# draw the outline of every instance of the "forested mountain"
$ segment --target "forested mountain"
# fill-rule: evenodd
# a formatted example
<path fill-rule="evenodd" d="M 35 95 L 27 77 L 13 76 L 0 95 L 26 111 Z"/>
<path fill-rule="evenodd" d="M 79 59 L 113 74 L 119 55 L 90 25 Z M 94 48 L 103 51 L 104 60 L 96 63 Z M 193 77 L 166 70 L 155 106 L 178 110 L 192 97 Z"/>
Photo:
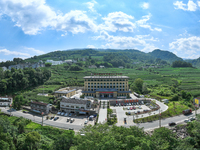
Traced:
<path fill-rule="evenodd" d="M 74 50 L 69 50 L 57 51 L 51 52 L 43 55 L 31 57 L 25 61 L 32 62 L 36 62 L 40 60 L 46 61 L 47 59 L 60 60 L 72 59 L 85 58 L 91 56 L 101 59 L 110 63 L 111 63 L 109 59 L 108 58 L 108 56 L 112 57 L 110 59 L 117 58 L 118 60 L 121 59 L 124 61 L 129 61 L 129 63 L 137 61 L 141 62 L 145 62 L 154 61 L 158 58 L 159 58 L 168 62 L 171 63 L 174 61 L 179 60 L 183 60 L 174 54 L 170 52 L 166 51 L 156 50 L 150 53 L 145 53 L 141 51 L 132 49 L 124 50 L 106 49 L 107 50 L 99 49 L 76 49 L 78 50 L 72 49 Z M 104 56 L 107 57 L 107 58 L 104 59 Z"/>
<path fill-rule="evenodd" d="M 198 68 L 200 67 L 200 57 L 197 59 L 195 59 L 191 60 L 193 59 L 185 60 L 185 61 L 190 63 L 194 66 Z"/>
<path fill-rule="evenodd" d="M 93 60 L 88 64 L 87 62 L 86 66 L 92 65 L 94 64 L 98 66 L 106 63 L 106 66 L 113 67 L 123 66 L 126 67 L 136 63 L 147 64 L 158 64 L 158 59 L 160 63 L 161 62 L 165 61 L 171 64 L 175 61 L 183 61 L 183 59 L 178 57 L 174 54 L 173 53 L 168 51 L 164 51 L 157 49 L 149 53 L 146 53 L 138 50 L 132 49 L 127 49 L 123 50 L 117 49 L 74 49 L 70 50 L 59 50 L 45 54 L 29 58 L 23 61 L 15 58 L 13 61 L 8 61 L 0 63 L 0 67 L 6 66 L 7 67 L 10 65 L 21 63 L 29 62 L 33 63 L 35 62 L 39 62 L 40 60 L 44 61 L 48 60 L 61 61 L 69 59 L 77 60 L 78 61 L 87 60 L 92 58 Z M 188 60 L 186 61 L 192 63 L 193 66 L 200 67 L 200 59 L 195 59 L 197 60 Z"/>
<path fill-rule="evenodd" d="M 172 52 L 159 50 L 160 49 L 157 49 L 149 53 L 151 56 L 162 59 L 163 60 L 167 61 L 171 63 L 175 61 L 181 60 L 182 62 L 183 60 L 183 59 L 178 57 L 174 54 Z"/>

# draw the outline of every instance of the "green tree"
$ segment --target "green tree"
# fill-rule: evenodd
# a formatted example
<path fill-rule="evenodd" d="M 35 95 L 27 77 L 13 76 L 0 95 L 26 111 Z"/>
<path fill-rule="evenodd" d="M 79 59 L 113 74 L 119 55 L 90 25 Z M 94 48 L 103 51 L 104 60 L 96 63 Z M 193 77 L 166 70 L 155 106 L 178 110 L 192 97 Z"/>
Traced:
<path fill-rule="evenodd" d="M 154 141 L 156 146 L 155 149 L 164 150 L 170 150 L 176 147 L 176 146 L 178 142 L 178 139 L 177 141 L 175 134 L 169 129 L 164 127 L 160 127 L 162 128 L 155 129 L 151 138 L 152 138 L 152 141 Z"/>
<path fill-rule="evenodd" d="M 38 149 L 39 145 L 39 144 L 41 137 L 39 133 L 35 131 L 27 133 L 25 141 L 28 149 L 31 150 Z"/>
<path fill-rule="evenodd" d="M 16 110 L 20 110 L 23 103 L 24 102 L 23 97 L 22 95 L 18 95 L 14 98 L 13 103 L 13 108 L 18 109 Z"/>
<path fill-rule="evenodd" d="M 73 141 L 74 135 L 74 131 L 68 131 L 70 132 L 66 132 L 57 137 L 54 143 L 54 149 L 57 150 L 62 150 L 69 149 L 71 146 Z"/>
<path fill-rule="evenodd" d="M 141 94 L 142 92 L 143 80 L 141 78 L 137 78 L 136 80 L 135 78 L 134 84 L 140 92 Z"/>

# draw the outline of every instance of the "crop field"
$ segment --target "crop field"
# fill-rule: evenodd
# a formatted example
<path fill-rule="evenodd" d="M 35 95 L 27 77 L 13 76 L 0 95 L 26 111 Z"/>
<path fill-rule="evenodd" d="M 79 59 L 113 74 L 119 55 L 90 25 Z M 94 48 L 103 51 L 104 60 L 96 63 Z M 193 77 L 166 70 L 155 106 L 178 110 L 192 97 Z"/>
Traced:
<path fill-rule="evenodd" d="M 59 65 L 55 66 L 52 66 L 48 68 L 52 73 L 51 78 L 47 81 L 46 81 L 44 86 L 39 86 L 30 91 L 23 93 L 24 97 L 29 100 L 33 99 L 37 99 L 44 102 L 48 102 L 50 97 L 37 96 L 38 93 L 45 93 L 49 93 L 49 95 L 60 88 L 71 86 L 75 86 L 79 87 L 84 85 L 83 76 L 89 76 L 94 73 L 122 73 L 122 75 L 129 77 L 129 87 L 133 86 L 135 79 L 140 78 L 146 83 L 151 96 L 160 99 L 167 98 L 169 99 L 173 97 L 172 87 L 175 85 L 178 91 L 185 90 L 186 92 L 190 92 L 193 96 L 200 96 L 200 69 L 190 68 L 173 68 L 169 67 L 138 70 L 135 68 L 131 69 L 125 68 L 126 69 L 114 68 L 84 68 L 80 71 L 69 71 L 65 65 Z"/>

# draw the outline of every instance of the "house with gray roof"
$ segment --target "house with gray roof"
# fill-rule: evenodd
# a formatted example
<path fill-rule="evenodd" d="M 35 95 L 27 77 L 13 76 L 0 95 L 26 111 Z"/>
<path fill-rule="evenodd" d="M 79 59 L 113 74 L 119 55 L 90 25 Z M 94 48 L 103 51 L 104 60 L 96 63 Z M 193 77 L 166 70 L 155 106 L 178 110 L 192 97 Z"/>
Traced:
<path fill-rule="evenodd" d="M 48 114 L 50 110 L 50 104 L 45 103 L 41 102 L 37 102 L 33 101 L 34 102 L 30 102 L 31 111 L 36 112 L 34 113 L 42 114 L 43 111 L 44 115 Z"/>
<path fill-rule="evenodd" d="M 85 112 L 83 111 L 87 112 L 85 111 L 89 112 L 91 108 L 91 100 L 85 100 L 81 99 L 69 98 L 63 96 L 61 101 L 60 102 L 60 107 L 61 111 L 68 112 Z"/>

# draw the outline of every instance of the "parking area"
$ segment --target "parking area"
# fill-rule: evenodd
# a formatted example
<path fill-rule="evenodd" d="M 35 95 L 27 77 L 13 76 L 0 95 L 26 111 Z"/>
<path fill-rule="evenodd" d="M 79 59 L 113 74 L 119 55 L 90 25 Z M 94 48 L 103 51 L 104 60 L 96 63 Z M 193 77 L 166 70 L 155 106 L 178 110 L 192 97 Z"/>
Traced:
<path fill-rule="evenodd" d="M 54 115 L 56 114 L 52 115 L 54 114 L 49 114 L 49 118 L 48 120 L 56 122 L 58 122 L 74 125 L 82 125 L 80 126 L 86 125 L 90 125 L 88 124 L 94 125 L 94 122 L 95 118 L 90 119 L 92 118 L 91 117 L 87 115 L 80 115 L 78 116 L 73 113 L 67 113 L 67 115 L 63 114 L 65 115 L 58 114 Z M 47 117 L 46 115 L 45 117 Z"/>
<path fill-rule="evenodd" d="M 144 103 L 142 100 L 141 102 L 131 103 L 118 103 L 114 106 L 109 107 L 112 109 L 115 109 L 116 111 L 118 122 L 117 124 L 118 126 L 125 125 L 133 125 L 136 124 L 132 121 L 135 119 L 149 116 L 149 113 L 152 114 L 154 113 L 150 111 L 152 110 L 151 108 L 153 107 L 149 104 L 151 103 Z M 126 124 L 125 124 L 124 119 L 125 117 L 126 119 Z"/>

